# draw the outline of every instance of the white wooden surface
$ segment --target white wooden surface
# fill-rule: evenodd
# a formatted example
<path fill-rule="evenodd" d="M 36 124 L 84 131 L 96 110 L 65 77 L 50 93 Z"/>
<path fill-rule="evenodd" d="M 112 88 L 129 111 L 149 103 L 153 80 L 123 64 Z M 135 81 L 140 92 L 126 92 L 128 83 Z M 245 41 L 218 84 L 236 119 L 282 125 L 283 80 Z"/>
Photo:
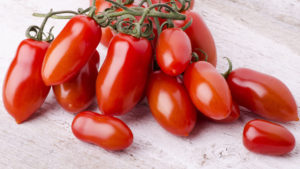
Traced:
<path fill-rule="evenodd" d="M 263 156 L 249 152 L 242 145 L 242 132 L 244 124 L 257 116 L 243 111 L 241 119 L 234 124 L 217 124 L 200 120 L 189 138 L 182 138 L 171 135 L 161 128 L 155 121 L 145 104 L 140 104 L 130 113 L 120 118 L 130 126 L 134 134 L 134 142 L 130 148 L 121 152 L 110 152 L 89 144 L 84 143 L 76 139 L 72 134 L 70 127 L 71 122 L 74 116 L 62 110 L 56 102 L 51 92 L 45 103 L 32 120 L 18 126 L 4 109 L 1 96 L 0 101 L 0 168 L 13 168 L 18 169 L 39 168 L 59 169 L 74 168 L 127 168 L 131 169 L 136 168 L 178 169 L 185 168 L 226 168 L 257 169 L 262 168 L 267 169 L 284 168 L 295 169 L 300 168 L 300 124 L 295 122 L 282 124 L 292 131 L 296 138 L 297 142 L 295 150 L 289 154 L 282 157 Z M 271 0 L 267 1 L 255 0 L 196 0 L 195 9 L 204 17 L 214 36 L 218 51 L 219 59 L 218 68 L 221 72 L 226 69 L 226 61 L 220 58 L 226 56 L 231 58 L 235 67 L 249 67 L 275 76 L 285 82 L 296 98 L 298 105 L 300 105 L 300 0 Z M 17 46 L 24 37 L 24 31 L 30 24 L 40 24 L 41 20 L 31 16 L 32 12 L 42 11 L 47 12 L 51 7 L 55 10 L 68 9 L 74 9 L 88 6 L 88 0 L 25 0 L 0 0 L 0 47 L 1 51 L 0 60 L 0 84 L 1 90 L 3 80 L 8 67 L 14 56 Z M 50 21 L 51 25 L 55 24 L 55 34 L 57 34 L 66 21 Z M 102 62 L 107 50 L 99 46 Z M 96 104 L 92 108 L 96 110 Z"/>

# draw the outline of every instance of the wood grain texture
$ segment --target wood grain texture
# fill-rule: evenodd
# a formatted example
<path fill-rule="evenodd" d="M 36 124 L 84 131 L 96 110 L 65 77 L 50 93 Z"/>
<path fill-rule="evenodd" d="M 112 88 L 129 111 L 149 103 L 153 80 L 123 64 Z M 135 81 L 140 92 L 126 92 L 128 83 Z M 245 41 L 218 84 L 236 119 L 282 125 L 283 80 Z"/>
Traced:
<path fill-rule="evenodd" d="M 64 111 L 56 102 L 52 93 L 51 93 L 42 107 L 31 120 L 21 125 L 16 125 L 4 108 L 1 96 L 0 103 L 0 168 L 26 169 L 35 168 L 42 169 L 47 168 L 51 169 L 82 168 L 86 169 L 93 168 L 131 169 L 135 168 L 180 169 L 186 168 L 190 169 L 205 168 L 213 169 L 220 168 L 236 168 L 247 169 L 260 168 L 269 169 L 282 168 L 297 169 L 300 165 L 300 123 L 293 122 L 284 124 L 295 136 L 297 141 L 295 150 L 289 154 L 282 157 L 263 156 L 247 151 L 242 144 L 242 132 L 244 124 L 251 119 L 259 117 L 244 111 L 240 120 L 232 124 L 218 124 L 200 120 L 189 138 L 182 138 L 171 135 L 161 128 L 154 120 L 145 102 L 141 103 L 131 112 L 121 118 L 131 127 L 135 138 L 133 145 L 125 151 L 117 152 L 109 152 L 95 146 L 81 142 L 72 135 L 70 124 L 74 116 Z M 300 106 L 300 0 L 271 0 L 267 1 L 255 0 L 196 0 L 195 10 L 202 15 L 210 28 L 216 42 L 219 57 L 218 70 L 223 72 L 227 67 L 226 62 L 222 57 L 226 56 L 231 58 L 235 68 L 242 67 L 252 68 L 275 76 L 285 82 L 290 89 Z M 50 1 L 32 0 L 0 0 L 0 30 L 1 34 L 0 43 L 1 54 L 0 59 L 0 86 L 2 90 L 2 83 L 9 65 L 13 58 L 18 45 L 24 37 L 24 32 L 30 24 L 40 24 L 42 19 L 32 17 L 30 13 L 38 11 L 47 12 L 51 7 L 55 10 L 72 9 L 88 6 L 88 0 L 54 0 Z M 55 24 L 55 32 L 56 36 L 66 21 L 51 21 L 48 26 Z M 107 52 L 103 46 L 99 46 L 102 63 Z M 90 108 L 96 110 L 96 104 Z"/>

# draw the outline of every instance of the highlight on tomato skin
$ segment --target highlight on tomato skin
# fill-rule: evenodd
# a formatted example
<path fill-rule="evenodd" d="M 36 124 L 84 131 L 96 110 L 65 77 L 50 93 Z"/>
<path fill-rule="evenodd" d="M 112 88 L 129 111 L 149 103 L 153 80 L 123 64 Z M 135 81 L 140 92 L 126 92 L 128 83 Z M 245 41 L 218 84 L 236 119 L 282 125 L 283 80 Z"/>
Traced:
<path fill-rule="evenodd" d="M 261 116 L 271 120 L 282 122 L 295 121 L 299 120 L 297 111 L 297 107 L 295 99 L 290 91 L 285 84 L 275 77 L 246 68 L 240 68 L 235 70 L 230 73 L 227 79 L 233 98 L 238 104 L 248 109 Z"/>
<path fill-rule="evenodd" d="M 169 76 L 160 71 L 152 73 L 149 80 L 146 94 L 149 106 L 153 116 L 160 125 L 165 129 L 171 133 L 175 135 L 182 136 L 188 136 L 190 132 L 194 129 L 196 123 L 197 117 L 197 113 L 195 108 L 189 97 L 189 96 L 182 83 L 178 81 L 178 78 Z"/>
<path fill-rule="evenodd" d="M 101 147 L 107 150 L 119 151 L 128 148 L 132 144 L 133 140 L 133 136 L 132 132 L 128 126 L 124 122 L 117 118 L 110 116 L 101 115 L 95 112 L 85 111 L 77 114 L 72 123 L 72 131 L 75 136 L 79 139 L 85 142 L 91 143 Z"/>
<path fill-rule="evenodd" d="M 162 32 L 158 38 L 156 49 L 156 59 L 158 64 L 164 73 L 171 76 L 177 76 L 184 72 L 185 68 L 186 69 L 190 62 L 192 58 L 192 49 L 190 40 L 186 33 L 181 29 L 177 28 L 170 28 L 162 31 Z"/>
<path fill-rule="evenodd" d="M 52 87 L 56 99 L 59 104 L 66 110 L 73 113 L 76 113 L 84 110 L 91 105 L 95 98 L 96 92 L 96 80 L 97 78 L 100 59 L 99 52 L 95 51 L 92 57 L 89 61 L 81 70 L 77 75 L 68 81 L 66 82 Z"/>
<path fill-rule="evenodd" d="M 214 66 L 207 62 L 203 61 L 199 61 L 193 63 L 189 65 L 184 74 L 184 85 L 186 88 L 192 101 L 197 109 L 206 116 L 214 120 L 224 120 L 229 116 L 232 111 L 232 99 L 230 91 L 227 83 L 223 76 L 218 73 Z"/>
<path fill-rule="evenodd" d="M 44 102 L 50 90 L 50 87 L 45 85 L 42 79 L 41 73 L 41 69 L 44 57 L 47 50 L 49 46 L 49 43 L 44 41 L 38 41 L 30 39 L 24 39 L 19 45 L 15 56 L 8 69 L 3 85 L 3 90 L 2 94 L 4 106 L 8 112 L 15 120 L 19 124 L 29 119 L 41 106 Z"/>
<path fill-rule="evenodd" d="M 96 49 L 101 39 L 101 28 L 94 19 L 84 15 L 78 15 L 70 19 L 63 29 L 52 42 L 49 47 L 46 53 L 42 68 L 42 77 L 45 84 L 49 86 L 63 83 L 69 80 L 79 73 L 79 72 L 89 60 Z"/>
<path fill-rule="evenodd" d="M 291 132 L 284 127 L 278 124 L 273 123 L 268 121 L 257 119 L 255 120 L 250 121 L 245 125 L 243 133 L 243 143 L 246 148 L 250 151 L 261 154 L 272 155 L 282 155 L 286 154 L 290 152 L 294 149 L 295 145 L 295 138 Z"/>

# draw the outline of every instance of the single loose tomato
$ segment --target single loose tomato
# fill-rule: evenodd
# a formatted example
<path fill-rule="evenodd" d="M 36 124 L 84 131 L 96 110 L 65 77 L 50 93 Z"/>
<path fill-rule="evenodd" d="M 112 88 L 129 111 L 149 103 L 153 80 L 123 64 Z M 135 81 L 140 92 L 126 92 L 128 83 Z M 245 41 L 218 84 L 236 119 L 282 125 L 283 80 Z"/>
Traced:
<path fill-rule="evenodd" d="M 176 76 L 184 72 L 184 71 L 189 64 L 191 60 L 192 56 L 192 50 L 191 43 L 189 38 L 184 31 L 178 28 L 172 28 L 168 29 L 165 29 L 159 36 L 156 48 L 156 59 L 158 64 L 164 73 L 165 73 L 171 76 Z"/>
<path fill-rule="evenodd" d="M 190 99 L 188 94 L 185 89 L 183 83 L 179 81 L 176 77 L 171 77 L 167 75 L 160 71 L 159 72 L 155 72 L 151 74 L 149 82 L 147 89 L 147 97 L 150 109 L 153 115 L 160 125 L 168 131 L 175 135 L 184 136 L 188 136 L 193 129 L 195 125 L 197 117 L 196 110 L 193 104 Z"/>
<path fill-rule="evenodd" d="M 286 154 L 290 152 L 294 149 L 295 145 L 295 139 L 292 133 L 282 126 L 281 125 L 270 122 L 263 120 L 257 120 L 259 119 L 250 121 L 245 125 L 243 133 L 243 142 L 245 147 L 249 150 L 258 153 L 262 154 L 275 155 L 282 155 Z"/>
<path fill-rule="evenodd" d="M 108 115 L 121 115 L 126 113 L 136 105 L 143 95 L 150 70 L 152 55 L 151 43 L 147 39 L 143 38 L 136 38 L 130 35 L 119 33 L 112 40 L 108 49 L 108 53 L 106 58 L 101 68 L 97 78 L 96 87 L 96 94 L 99 108 L 103 114 Z"/>
<path fill-rule="evenodd" d="M 215 68 L 210 63 L 203 61 L 199 61 L 193 63 L 189 65 L 184 74 L 184 84 L 187 89 L 192 100 L 197 109 L 205 115 L 212 119 L 217 120 L 223 120 L 227 118 L 230 114 L 232 110 L 232 100 L 230 91 L 226 81 L 223 76 L 219 74 Z"/>
<path fill-rule="evenodd" d="M 3 87 L 3 99 L 4 105 L 6 109 L 15 119 L 17 123 L 21 123 L 29 118 L 32 114 L 38 110 L 43 103 L 49 93 L 50 87 L 46 86 L 43 81 L 41 75 L 41 69 L 44 57 L 49 44 L 48 42 L 32 40 L 33 39 L 26 39 L 21 42 L 17 50 L 15 57 L 12 62 L 7 72 Z"/>
<path fill-rule="evenodd" d="M 82 15 L 78 15 L 70 19 L 68 23 L 54 40 L 51 44 L 48 49 L 43 63 L 42 70 L 42 77 L 46 85 L 55 85 L 60 84 L 69 80 L 77 74 L 84 67 L 91 57 L 99 43 L 101 38 L 101 27 L 97 24 L 95 20 L 87 16 Z"/>
<path fill-rule="evenodd" d="M 195 52 L 199 55 L 200 59 L 201 60 L 205 60 L 206 56 L 202 53 L 205 52 L 208 56 L 208 57 L 207 61 L 211 63 L 212 65 L 216 66 L 217 62 L 217 55 L 215 43 L 212 35 L 209 29 L 202 18 L 201 19 L 200 15 L 195 12 L 191 11 L 187 11 L 182 13 L 186 15 L 186 20 L 182 21 L 178 20 L 174 22 L 176 26 L 177 27 L 181 27 L 185 25 L 192 19 L 193 21 L 192 23 L 185 31 L 189 37 L 191 41 L 192 47 L 193 52 Z M 204 52 L 200 52 L 198 49 L 202 50 Z"/>
<path fill-rule="evenodd" d="M 233 101 L 232 104 L 232 110 L 230 114 L 226 119 L 222 120 L 218 120 L 215 122 L 227 123 L 231 123 L 239 119 L 240 115 L 240 109 L 238 105 L 238 104 Z"/>
<path fill-rule="evenodd" d="M 72 131 L 75 136 L 79 139 L 85 142 L 92 143 L 101 147 L 107 150 L 121 150 L 125 149 L 131 145 L 133 141 L 133 135 L 129 127 L 122 121 L 114 117 L 101 115 L 97 113 L 87 111 L 77 114 L 72 123 Z"/>
<path fill-rule="evenodd" d="M 53 86 L 53 91 L 58 102 L 64 109 L 70 112 L 76 113 L 82 111 L 91 105 L 95 97 L 96 90 L 95 85 L 96 87 L 96 79 L 98 74 L 98 70 L 100 58 L 99 54 L 96 50 L 92 57 L 89 61 L 81 70 L 77 75 L 70 80 L 64 83 L 57 85 Z"/>
<path fill-rule="evenodd" d="M 234 100 L 240 105 L 254 112 L 261 116 L 272 120 L 284 122 L 291 121 L 297 121 L 300 119 L 298 117 L 296 101 L 289 90 L 281 81 L 276 78 L 250 69 L 245 68 L 241 68 L 235 70 L 230 73 L 227 80 Z"/>

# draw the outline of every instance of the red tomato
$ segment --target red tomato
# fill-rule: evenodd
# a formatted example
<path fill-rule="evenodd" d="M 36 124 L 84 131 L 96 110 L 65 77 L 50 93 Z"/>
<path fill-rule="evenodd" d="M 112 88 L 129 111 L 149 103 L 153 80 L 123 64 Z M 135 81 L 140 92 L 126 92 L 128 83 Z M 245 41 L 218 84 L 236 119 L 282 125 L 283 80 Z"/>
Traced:
<path fill-rule="evenodd" d="M 92 143 L 101 147 L 107 150 L 122 150 L 128 147 L 132 144 L 133 140 L 133 135 L 129 127 L 122 121 L 114 117 L 101 115 L 93 112 L 85 111 L 87 112 L 82 112 L 78 114 L 74 119 L 72 123 L 72 131 L 75 136 L 79 139 L 85 142 Z"/>
<path fill-rule="evenodd" d="M 219 74 L 215 68 L 209 63 L 204 61 L 201 61 L 190 64 L 184 74 L 184 84 L 187 89 L 192 100 L 197 109 L 210 118 L 216 120 L 223 120 L 227 118 L 230 114 L 232 110 L 232 100 L 229 88 L 223 76 Z"/>
<path fill-rule="evenodd" d="M 233 100 L 232 105 L 232 111 L 229 116 L 225 119 L 223 120 L 219 120 L 215 122 L 227 123 L 231 123 L 239 119 L 240 115 L 240 109 L 238 105 L 239 104 L 236 104 Z"/>
<path fill-rule="evenodd" d="M 41 75 L 41 69 L 44 57 L 49 44 L 48 42 L 31 40 L 32 39 L 26 39 L 21 42 L 18 48 L 14 59 L 11 64 L 9 68 L 4 82 L 3 89 L 3 99 L 4 105 L 6 109 L 15 119 L 18 124 L 19 124 L 28 119 L 34 112 L 38 110 L 43 103 L 49 93 L 50 87 L 46 86 L 43 81 Z"/>
<path fill-rule="evenodd" d="M 195 125 L 197 116 L 195 107 L 193 105 L 182 83 L 179 82 L 175 77 L 171 77 L 166 75 L 162 72 L 156 72 L 151 74 L 149 83 L 147 89 L 147 97 L 150 109 L 153 115 L 160 125 L 168 131 L 176 135 L 183 136 L 188 136 L 193 129 Z"/>
<path fill-rule="evenodd" d="M 192 50 L 191 43 L 189 38 L 184 31 L 178 28 L 170 28 L 172 29 L 167 29 L 163 31 L 160 35 L 158 39 L 156 50 L 156 57 L 158 65 L 159 65 L 163 72 L 171 76 L 176 76 L 184 72 L 184 71 L 189 64 L 191 60 L 192 56 Z"/>
<path fill-rule="evenodd" d="M 77 74 L 84 67 L 91 57 L 99 43 L 101 38 L 101 28 L 95 21 L 95 20 L 87 16 L 81 15 L 77 15 L 71 19 L 60 33 L 54 40 L 51 44 L 48 49 L 43 63 L 42 70 L 42 77 L 46 85 L 55 85 L 60 84 L 69 80 Z"/>
<path fill-rule="evenodd" d="M 113 38 L 108 49 L 108 53 L 104 63 L 103 64 L 98 75 L 96 85 L 96 94 L 99 108 L 103 114 L 108 115 L 121 115 L 127 112 L 135 106 L 142 97 L 145 88 L 149 73 L 151 64 L 152 56 L 152 51 L 150 42 L 146 39 L 142 38 L 136 38 L 129 35 L 124 34 L 120 33 Z"/>
<path fill-rule="evenodd" d="M 181 27 L 185 25 L 192 19 L 193 19 L 192 25 L 185 30 L 191 41 L 192 47 L 193 52 L 195 52 L 199 55 L 200 59 L 201 60 L 205 60 L 205 55 L 197 49 L 200 49 L 205 52 L 208 56 L 208 60 L 206 60 L 212 64 L 212 65 L 216 66 L 217 62 L 217 54 L 214 40 L 212 35 L 210 31 L 206 25 L 203 19 L 196 13 L 192 11 L 185 11 L 187 12 L 182 13 L 186 15 L 186 20 L 184 21 L 180 21 L 178 20 L 174 22 L 176 26 L 177 27 Z"/>
<path fill-rule="evenodd" d="M 252 120 L 247 123 L 244 128 L 243 135 L 243 142 L 245 147 L 249 150 L 258 153 L 272 155 L 281 155 L 286 154 L 290 152 L 294 149 L 295 145 L 295 139 L 292 133 L 289 131 L 284 127 L 278 124 L 273 123 L 263 120 Z"/>
<path fill-rule="evenodd" d="M 297 106 L 294 98 L 288 88 L 279 80 L 274 77 L 246 68 L 241 68 L 231 72 L 227 80 L 232 93 L 233 99 L 240 105 L 264 117 L 272 120 L 284 122 L 291 121 L 299 121 L 297 110 Z"/>
<path fill-rule="evenodd" d="M 153 5 L 154 4 L 161 3 L 167 3 L 172 1 L 170 0 L 152 0 Z M 191 0 L 191 2 L 189 10 L 192 10 L 194 6 L 194 1 L 196 0 Z M 178 7 L 179 7 L 180 9 L 181 5 L 178 1 L 179 0 L 175 0 Z"/>
<path fill-rule="evenodd" d="M 70 80 L 64 83 L 59 85 L 53 86 L 53 90 L 56 97 L 56 99 L 61 106 L 67 111 L 76 113 L 82 111 L 91 105 L 95 97 L 96 90 L 95 88 L 96 80 L 98 73 L 99 62 L 100 60 L 99 54 L 96 50 L 92 57 L 89 61 L 81 70 L 77 75 Z"/>

